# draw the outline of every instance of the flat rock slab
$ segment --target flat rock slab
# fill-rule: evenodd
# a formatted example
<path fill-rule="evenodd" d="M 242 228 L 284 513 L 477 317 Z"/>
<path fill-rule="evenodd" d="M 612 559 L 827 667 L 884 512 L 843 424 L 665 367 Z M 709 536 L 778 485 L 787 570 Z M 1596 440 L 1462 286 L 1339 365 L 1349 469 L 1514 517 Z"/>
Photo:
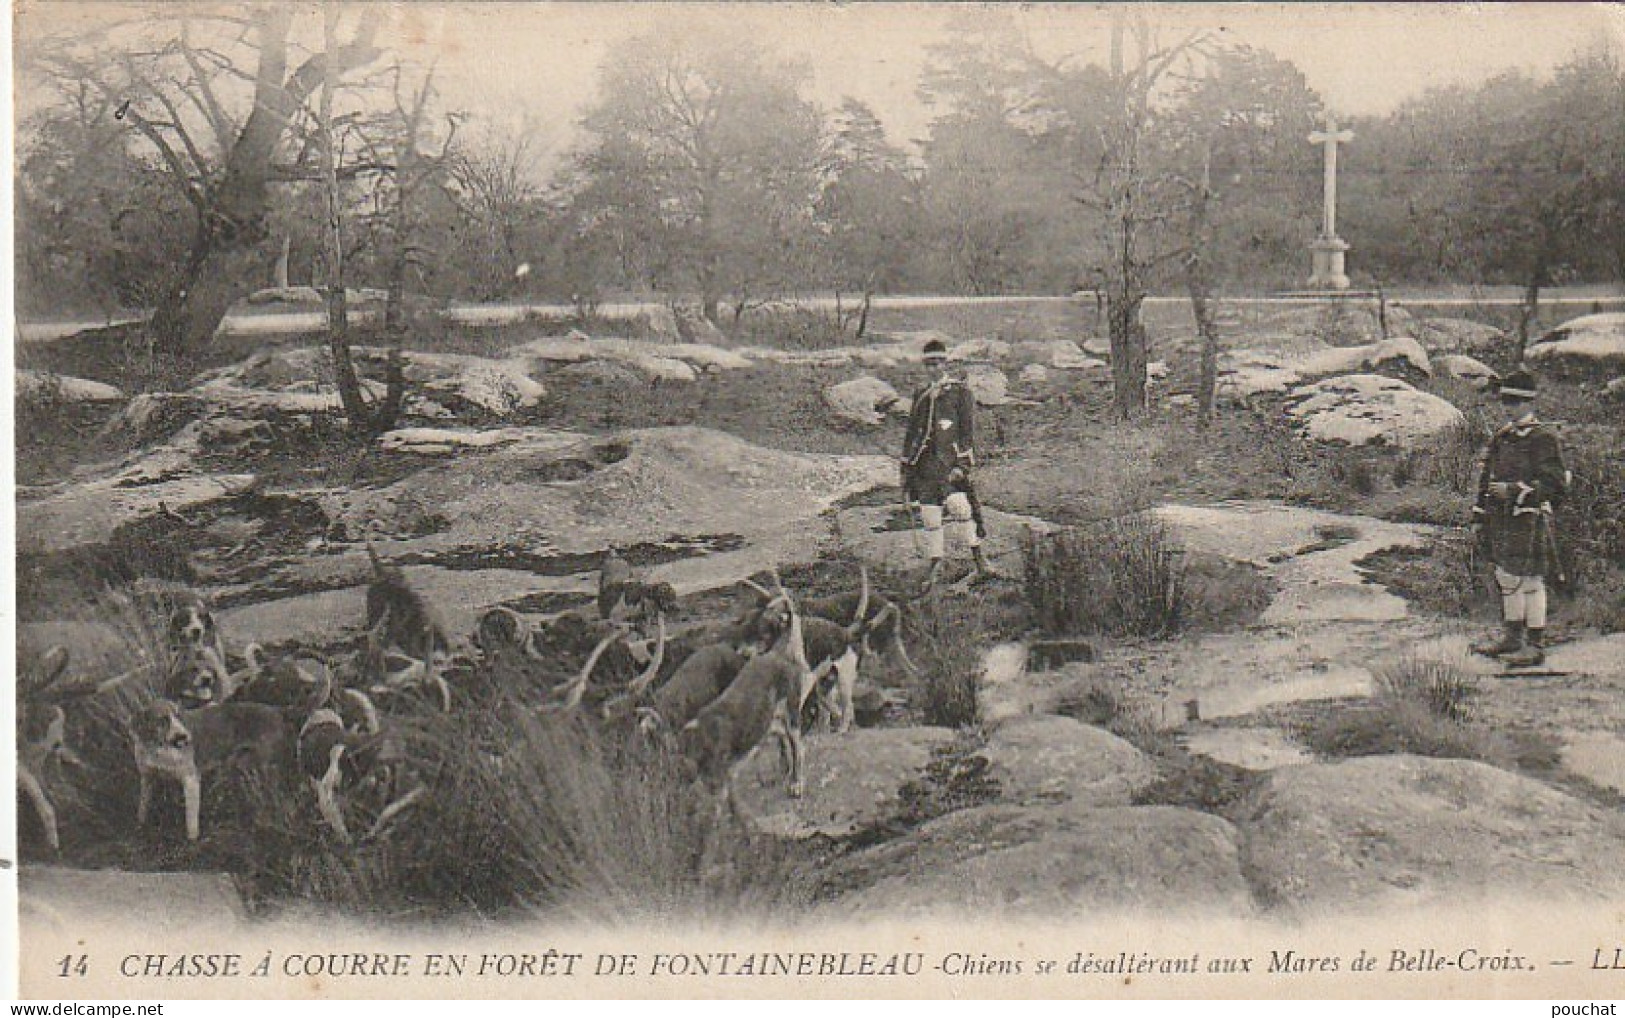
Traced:
<path fill-rule="evenodd" d="M 1625 792 L 1625 738 L 1611 731 L 1589 731 L 1575 733 L 1568 737 L 1561 750 L 1561 762 L 1566 769 L 1598 785 L 1620 792 Z"/>
<path fill-rule="evenodd" d="M 748 762 L 736 779 L 736 788 L 745 807 L 764 828 L 781 837 L 802 838 L 820 834 L 837 839 L 893 816 L 899 805 L 899 790 L 919 776 L 931 759 L 933 750 L 951 744 L 957 735 L 949 729 L 925 726 L 909 728 L 855 729 L 843 734 L 816 734 L 805 739 L 805 793 L 799 800 L 788 797 L 778 751 L 765 749 Z"/>
<path fill-rule="evenodd" d="M 959 811 L 933 820 L 904 838 L 845 857 L 830 874 L 830 885 L 852 889 L 833 900 L 827 911 L 836 915 L 882 915 L 886 917 L 947 913 L 1052 918 L 1098 918 L 1101 912 L 1244 916 L 1254 911 L 1248 887 L 1242 875 L 1236 830 L 1226 821 L 1211 815 L 1173 807 L 1078 808 L 1072 805 L 1033 807 L 997 805 Z"/>
<path fill-rule="evenodd" d="M 289 596 L 218 612 L 221 627 L 231 644 L 252 640 L 266 645 L 293 642 L 321 643 L 359 633 L 365 625 L 366 565 L 347 555 L 344 573 L 357 575 L 358 585 Z M 411 586 L 439 609 L 452 637 L 470 634 L 477 619 L 488 608 L 535 594 L 587 594 L 596 592 L 595 576 L 552 577 L 515 569 L 454 570 L 435 566 L 408 566 L 403 569 Z"/>
<path fill-rule="evenodd" d="M 1281 769 L 1271 774 L 1249 802 L 1241 824 L 1244 862 L 1261 897 L 1284 913 L 1298 915 L 1347 911 L 1378 912 L 1398 907 L 1465 902 L 1513 891 L 1542 899 L 1592 901 L 1625 893 L 1625 818 L 1526 778 L 1473 761 L 1402 756 L 1373 757 Z"/>
<path fill-rule="evenodd" d="M 898 504 L 884 507 L 864 506 L 841 510 L 836 517 L 836 531 L 839 547 L 871 565 L 901 571 L 924 568 L 925 558 L 923 530 L 910 528 L 904 517 L 899 494 L 892 487 Z M 988 533 L 982 546 L 994 574 L 1017 579 L 1022 571 L 1020 544 L 1027 527 L 1043 533 L 1053 529 L 1054 525 L 1035 517 L 1009 513 L 984 506 L 984 517 Z M 954 536 L 948 538 L 947 551 L 950 560 L 969 566 L 969 553 Z M 891 478 L 887 483 L 896 486 L 896 461 L 891 461 Z"/>
<path fill-rule="evenodd" d="M 17 504 L 17 531 L 23 537 L 22 546 L 34 553 L 56 552 L 108 541 L 119 526 L 156 513 L 160 503 L 172 510 L 180 510 L 249 491 L 257 481 L 253 474 L 200 474 L 156 480 L 152 483 L 123 486 L 114 478 L 86 482 L 52 496 Z"/>
<path fill-rule="evenodd" d="M 1146 755 L 1118 736 L 1067 717 L 1052 715 L 1036 715 L 1014 719 L 996 728 L 979 754 L 990 762 L 989 775 L 998 781 L 1003 799 L 1023 804 L 1069 801 L 1077 805 L 1099 806 L 1128 804 L 1134 793 L 1156 780 L 1156 767 Z"/>
<path fill-rule="evenodd" d="M 1404 599 L 1367 580 L 1355 563 L 1387 548 L 1421 548 L 1436 528 L 1262 502 L 1240 502 L 1207 506 L 1161 506 L 1154 511 L 1187 548 L 1247 562 L 1261 568 L 1277 582 L 1278 590 L 1261 621 L 1278 626 L 1313 621 L 1378 621 L 1403 619 L 1408 612 Z"/>
<path fill-rule="evenodd" d="M 381 488 L 336 493 L 323 504 L 330 518 L 348 522 L 357 534 L 363 521 L 377 518 L 397 532 L 414 528 L 394 525 L 400 513 L 434 512 L 450 525 L 428 536 L 379 545 L 386 554 L 524 545 L 551 554 L 597 553 L 607 548 L 709 535 L 737 535 L 745 541 L 790 536 L 806 542 L 825 528 L 818 516 L 839 499 L 896 480 L 895 461 L 887 457 L 804 454 L 765 448 L 719 431 L 694 426 L 625 431 L 561 446 L 555 437 L 536 444 L 522 441 L 449 462 L 434 463 L 403 481 Z"/>
<path fill-rule="evenodd" d="M 51 866 L 24 866 L 19 872 L 19 922 L 25 942 L 31 933 L 56 935 L 96 926 L 100 921 L 122 925 L 138 915 L 144 928 L 156 935 L 173 935 L 196 929 L 217 930 L 246 922 L 246 910 L 229 874 L 201 873 L 130 872 L 115 870 L 82 870 Z"/>
<path fill-rule="evenodd" d="M 1314 762 L 1314 756 L 1279 728 L 1214 728 L 1190 734 L 1182 740 L 1186 749 L 1193 754 L 1253 771 L 1268 771 L 1288 766 Z"/>

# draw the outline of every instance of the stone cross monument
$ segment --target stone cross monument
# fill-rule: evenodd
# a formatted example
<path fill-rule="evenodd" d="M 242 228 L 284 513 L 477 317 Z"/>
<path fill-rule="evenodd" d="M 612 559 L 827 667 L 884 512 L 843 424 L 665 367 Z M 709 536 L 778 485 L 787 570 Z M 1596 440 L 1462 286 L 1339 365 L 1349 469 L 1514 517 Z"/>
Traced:
<path fill-rule="evenodd" d="M 1308 137 L 1309 142 L 1324 146 L 1324 204 L 1321 234 L 1310 244 L 1313 258 L 1313 271 L 1307 285 L 1317 288 L 1343 290 L 1349 288 L 1350 282 L 1345 272 L 1345 254 L 1350 246 L 1338 236 L 1336 230 L 1336 195 L 1337 149 L 1339 144 L 1352 141 L 1354 136 L 1351 131 L 1338 129 L 1335 118 L 1328 112 L 1324 130 L 1312 132 Z"/>

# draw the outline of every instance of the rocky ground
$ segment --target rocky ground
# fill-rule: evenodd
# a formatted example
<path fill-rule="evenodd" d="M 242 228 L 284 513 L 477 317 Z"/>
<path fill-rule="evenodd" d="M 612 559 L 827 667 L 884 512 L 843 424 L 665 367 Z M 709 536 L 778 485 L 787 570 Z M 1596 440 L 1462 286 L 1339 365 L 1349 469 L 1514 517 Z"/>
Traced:
<path fill-rule="evenodd" d="M 1192 339 L 1166 330 L 1154 351 L 1152 412 L 1145 423 L 1118 425 L 1109 414 L 1110 374 L 1098 342 L 1078 345 L 1060 334 L 958 335 L 901 329 L 878 341 L 816 350 L 526 333 L 523 329 L 409 354 L 405 420 L 373 445 L 350 440 L 317 350 L 291 341 L 220 366 L 174 391 L 132 396 L 37 363 L 25 377 L 39 431 L 19 433 L 19 641 L 24 654 L 69 641 L 84 668 L 117 657 L 118 636 L 95 601 L 100 582 L 159 573 L 206 591 L 231 641 L 330 649 L 359 634 L 368 574 L 363 528 L 463 635 L 486 607 L 504 605 L 537 622 L 582 607 L 608 547 L 672 585 L 683 599 L 679 624 L 716 615 L 739 578 L 802 563 L 801 577 L 820 586 L 848 582 L 854 560 L 903 585 L 917 559 L 914 539 L 893 503 L 899 420 L 883 401 L 917 385 L 919 348 L 941 334 L 965 363 L 980 402 L 990 554 L 1000 581 L 950 596 L 959 619 L 975 619 L 977 719 L 962 727 L 933 726 L 895 670 L 874 677 L 890 687 L 882 726 L 810 739 L 808 794 L 795 802 L 770 781 L 769 753 L 743 777 L 757 828 L 782 842 L 817 846 L 817 915 L 912 913 L 949 907 L 1016 914 L 1156 910 L 1158 913 L 1292 916 L 1469 900 L 1513 885 L 1547 897 L 1617 896 L 1625 890 L 1625 636 L 1560 607 L 1560 644 L 1541 678 L 1507 678 L 1465 650 L 1477 623 L 1393 578 L 1457 542 L 1467 500 L 1461 447 L 1481 419 L 1477 391 L 1499 335 L 1482 324 L 1356 307 L 1235 312 L 1224 319 L 1223 405 L 1213 428 L 1199 430 L 1190 398 Z M 1024 622 L 1021 545 L 1026 534 L 1149 508 L 1224 604 L 1183 632 L 1160 640 L 1091 635 L 1081 661 L 1046 667 Z M 1470 728 L 1460 751 L 1433 743 L 1349 751 L 1350 732 L 1380 714 L 1386 676 L 1407 659 L 1446 661 L 1464 677 Z M 1608 386 L 1625 354 L 1579 329 L 1544 359 L 1579 367 L 1557 396 L 1580 428 L 1618 428 Z M 34 883 L 37 916 L 78 906 L 50 889 L 64 881 Z"/>

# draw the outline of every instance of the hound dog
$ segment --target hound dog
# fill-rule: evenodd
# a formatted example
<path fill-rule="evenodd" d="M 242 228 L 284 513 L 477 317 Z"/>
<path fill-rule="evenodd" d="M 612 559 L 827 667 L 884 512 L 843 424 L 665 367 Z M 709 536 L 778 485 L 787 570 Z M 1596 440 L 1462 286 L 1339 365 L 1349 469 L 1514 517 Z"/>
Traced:
<path fill-rule="evenodd" d="M 425 662 L 432 662 L 451 654 L 452 643 L 442 616 L 409 582 L 403 570 L 396 564 L 384 562 L 368 534 L 365 540 L 366 549 L 373 574 L 368 586 L 366 601 L 366 629 L 379 633 L 384 644 L 398 649 L 410 657 Z"/>
<path fill-rule="evenodd" d="M 639 732 L 647 738 L 673 737 L 708 705 L 724 692 L 738 676 L 748 659 L 741 651 L 727 644 L 712 644 L 697 649 L 681 663 L 671 677 L 634 707 Z"/>
<path fill-rule="evenodd" d="M 339 796 L 342 787 L 353 793 L 371 784 L 383 789 L 386 803 L 365 837 L 367 841 L 376 837 L 390 821 L 426 794 L 426 786 L 416 781 L 410 791 L 396 796 L 409 758 L 398 736 L 384 729 L 377 712 L 366 695 L 356 690 L 344 690 L 334 708 L 317 709 L 305 720 L 298 734 L 296 752 L 297 764 L 315 793 L 319 814 L 340 841 L 349 844 L 352 839 Z M 344 706 L 352 708 L 347 718 Z"/>
<path fill-rule="evenodd" d="M 799 721 L 805 697 L 812 686 L 812 672 L 803 642 L 802 620 L 793 600 L 779 582 L 779 599 L 790 620 L 782 637 L 771 650 L 749 659 L 726 689 L 681 729 L 678 739 L 679 749 L 691 772 L 709 788 L 738 813 L 738 805 L 733 793 L 733 778 L 738 768 L 770 735 L 777 736 L 786 765 L 789 793 L 798 798 L 804 791 L 802 768 L 804 751 Z"/>
<path fill-rule="evenodd" d="M 53 852 L 61 851 L 57 812 L 43 781 L 56 765 L 65 763 L 84 768 L 84 763 L 66 742 L 66 714 L 57 699 L 65 694 L 62 678 L 69 661 L 69 653 L 65 647 L 52 646 L 42 657 L 36 666 L 24 668 L 19 678 L 17 783 L 31 803 L 40 822 L 47 842 Z"/>
<path fill-rule="evenodd" d="M 862 620 L 844 627 L 826 619 L 808 616 L 803 621 L 806 656 L 812 667 L 810 679 L 811 686 L 805 699 L 809 705 L 816 705 L 825 728 L 831 727 L 830 719 L 836 716 L 840 719 L 834 730 L 840 734 L 850 730 L 855 714 L 853 702 L 855 686 L 858 676 L 866 627 Z"/>
<path fill-rule="evenodd" d="M 285 716 L 298 720 L 329 704 L 335 689 L 335 679 L 332 667 L 322 658 L 309 654 L 283 653 L 268 658 L 260 644 L 251 642 L 244 649 L 244 666 L 239 673 L 243 678 L 233 702 L 266 704 L 283 710 Z"/>
<path fill-rule="evenodd" d="M 162 777 L 178 781 L 183 791 L 187 840 L 196 841 L 200 835 L 202 778 L 229 764 L 243 763 L 266 770 L 287 759 L 288 729 L 281 709 L 265 704 L 226 702 L 188 709 L 162 697 L 151 702 L 132 719 L 131 732 L 139 781 L 137 825 L 146 825 L 154 784 Z"/>
<path fill-rule="evenodd" d="M 860 622 L 864 625 L 859 650 L 860 661 L 865 661 L 878 652 L 888 653 L 911 675 L 918 676 L 919 670 L 908 655 L 902 636 L 903 610 L 897 603 L 871 588 L 866 567 L 860 563 L 860 584 L 858 590 L 821 598 L 807 598 L 801 604 L 802 613 L 809 618 L 823 618 L 844 626 Z M 746 581 L 765 601 L 771 594 L 759 585 Z"/>
<path fill-rule="evenodd" d="M 230 699 L 237 691 L 239 678 L 229 667 L 221 631 L 211 607 L 201 595 L 189 590 L 172 590 L 163 595 L 171 605 L 166 622 L 166 643 L 170 662 L 162 687 L 165 696 L 194 706 L 206 703 L 220 703 Z"/>

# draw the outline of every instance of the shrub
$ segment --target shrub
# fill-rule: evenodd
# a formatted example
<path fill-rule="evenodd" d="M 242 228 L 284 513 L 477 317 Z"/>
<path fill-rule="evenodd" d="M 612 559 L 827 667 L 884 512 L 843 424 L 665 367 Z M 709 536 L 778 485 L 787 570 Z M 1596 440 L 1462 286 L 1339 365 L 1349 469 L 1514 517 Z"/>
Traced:
<path fill-rule="evenodd" d="M 1367 496 L 1375 494 L 1378 488 L 1377 479 L 1378 474 L 1376 466 L 1371 456 L 1359 450 L 1350 448 L 1338 448 L 1329 459 L 1329 474 L 1336 483 L 1358 495 Z"/>
<path fill-rule="evenodd" d="M 833 314 L 802 307 L 771 306 L 747 311 L 732 324 L 731 331 L 737 341 L 744 344 L 794 350 L 815 350 L 847 345 L 857 342 L 850 333 L 837 322 Z"/>
<path fill-rule="evenodd" d="M 1420 472 L 1423 479 L 1462 496 L 1475 496 L 1482 466 L 1482 457 L 1493 430 L 1487 417 L 1477 405 L 1471 405 L 1463 409 L 1468 420 L 1451 428 L 1432 445 L 1425 456 L 1425 469 Z"/>
<path fill-rule="evenodd" d="M 1162 522 L 1149 513 L 1136 513 L 1084 526 L 1042 534 L 1029 530 L 1023 537 L 1024 585 L 1038 626 L 1049 636 L 1088 633 L 1158 637 L 1174 633 L 1185 622 L 1189 608 L 1184 551 Z"/>
<path fill-rule="evenodd" d="M 911 635 L 906 639 L 921 674 L 914 681 L 909 701 L 919 709 L 925 724 L 954 728 L 976 725 L 979 720 L 977 690 L 981 668 L 981 652 L 986 641 L 980 619 L 968 616 L 963 606 L 946 598 L 930 597 L 918 603 L 909 616 Z"/>
<path fill-rule="evenodd" d="M 1375 672 L 1376 694 L 1367 701 L 1342 707 L 1306 726 L 1305 742 L 1320 755 L 1339 757 L 1406 753 L 1432 757 L 1469 759 L 1537 774 L 1548 772 L 1556 766 L 1557 751 L 1550 739 L 1530 733 L 1504 733 L 1469 719 L 1466 705 L 1476 690 L 1469 675 L 1450 662 L 1418 658 L 1404 658 Z"/>
<path fill-rule="evenodd" d="M 1373 675 L 1379 698 L 1391 701 L 1413 702 L 1423 705 L 1433 715 L 1452 721 L 1465 720 L 1467 703 L 1476 691 L 1472 678 L 1458 666 L 1444 660 L 1408 655 L 1374 669 Z"/>

